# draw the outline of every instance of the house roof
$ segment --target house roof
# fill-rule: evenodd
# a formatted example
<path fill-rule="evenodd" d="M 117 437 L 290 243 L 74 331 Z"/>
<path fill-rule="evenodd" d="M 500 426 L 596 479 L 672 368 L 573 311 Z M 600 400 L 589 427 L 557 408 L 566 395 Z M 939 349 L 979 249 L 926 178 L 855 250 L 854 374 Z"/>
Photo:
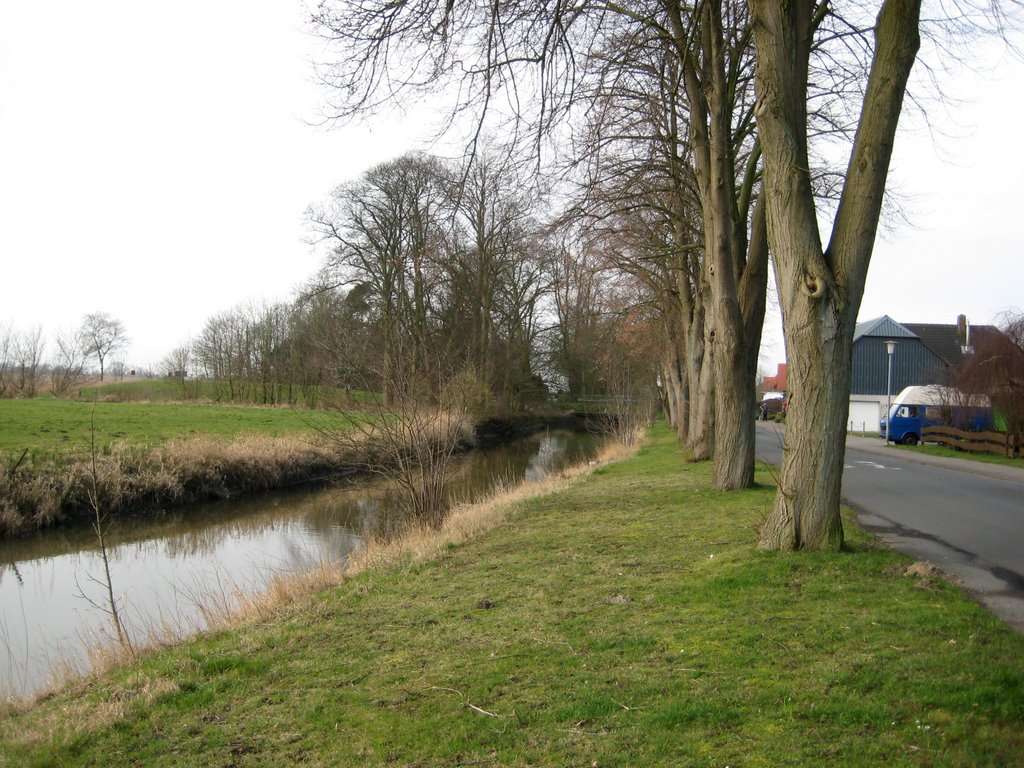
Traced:
<path fill-rule="evenodd" d="M 917 334 L 907 325 L 900 324 L 887 315 L 861 322 L 856 325 L 853 340 L 855 342 L 863 337 L 908 338 L 916 338 Z"/>
<path fill-rule="evenodd" d="M 962 328 L 955 324 L 930 324 L 906 323 L 906 327 L 918 337 L 924 345 L 937 355 L 948 365 L 955 369 L 959 369 L 965 360 L 964 346 L 967 340 Z M 999 333 L 996 327 L 989 325 L 970 326 L 970 340 L 972 348 L 987 335 Z"/>
<path fill-rule="evenodd" d="M 778 366 L 776 375 L 771 377 L 765 377 L 763 384 L 770 389 L 776 391 L 785 391 L 788 387 L 787 364 L 781 362 Z"/>

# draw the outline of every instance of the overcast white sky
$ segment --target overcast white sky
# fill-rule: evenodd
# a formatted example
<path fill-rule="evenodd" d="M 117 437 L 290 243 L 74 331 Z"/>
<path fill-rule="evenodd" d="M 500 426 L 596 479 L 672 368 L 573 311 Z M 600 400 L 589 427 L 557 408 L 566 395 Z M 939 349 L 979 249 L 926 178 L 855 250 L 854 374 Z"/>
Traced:
<path fill-rule="evenodd" d="M 354 177 L 369 166 L 418 146 L 423 118 L 385 119 L 370 128 L 331 130 L 311 127 L 320 98 L 309 64 L 317 45 L 303 33 L 304 7 L 301 2 L 252 3 L 239 0 L 185 0 L 167 5 L 124 0 L 24 2 L 0 0 L 0 323 L 26 329 L 41 323 L 48 334 L 75 326 L 83 314 L 101 309 L 123 320 L 134 342 L 125 359 L 134 367 L 154 366 L 171 348 L 199 332 L 208 316 L 248 299 L 282 299 L 319 267 L 319 258 L 304 241 L 303 210 L 337 184 Z M 951 133 L 937 148 L 928 132 L 904 132 L 897 141 L 895 171 L 915 224 L 887 235 L 876 247 L 861 318 L 887 314 L 906 322 L 953 322 L 963 312 L 975 323 L 991 322 L 1002 310 L 1024 306 L 1024 264 L 1019 233 L 1022 160 L 1015 147 L 1023 116 L 1024 66 L 1006 59 L 996 70 L 960 78 L 949 90 L 971 102 L 932 119 Z M 763 359 L 773 364 L 783 359 L 780 331 L 768 329 Z"/>

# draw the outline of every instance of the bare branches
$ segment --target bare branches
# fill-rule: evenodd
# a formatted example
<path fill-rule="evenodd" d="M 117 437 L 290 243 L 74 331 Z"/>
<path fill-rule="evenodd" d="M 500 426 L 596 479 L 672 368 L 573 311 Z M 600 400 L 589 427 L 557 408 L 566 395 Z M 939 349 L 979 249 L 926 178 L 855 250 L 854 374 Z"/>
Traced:
<path fill-rule="evenodd" d="M 586 13 L 581 5 L 567 1 L 492 3 L 453 3 L 442 0 L 417 0 L 401 3 L 339 1 L 321 2 L 313 14 L 313 30 L 323 39 L 332 58 L 318 68 L 320 79 L 334 97 L 330 118 L 347 121 L 385 107 L 427 97 L 451 96 L 446 125 L 450 126 L 455 117 L 471 113 L 477 126 L 473 139 L 474 148 L 483 122 L 491 111 L 513 116 L 543 131 L 555 124 L 564 114 L 582 75 L 581 61 L 605 14 Z"/>
<path fill-rule="evenodd" d="M 96 443 L 96 409 L 94 401 L 90 419 L 90 468 L 89 472 L 90 482 L 87 492 L 89 504 L 93 512 L 93 528 L 100 551 L 100 557 L 103 569 L 102 579 L 92 579 L 103 587 L 106 593 L 106 602 L 101 604 L 86 598 L 91 604 L 107 613 L 114 628 L 118 643 L 134 653 L 131 641 L 124 624 L 119 603 L 115 596 L 110 565 L 110 559 L 107 543 L 109 527 L 104 501 L 100 498 L 99 477 L 97 466 L 98 447 Z M 80 590 L 84 597 L 84 591 Z"/>
<path fill-rule="evenodd" d="M 100 367 L 100 378 L 103 382 L 105 371 L 105 362 L 111 354 L 126 347 L 130 340 L 121 321 L 104 312 L 95 312 L 87 315 L 83 318 L 81 327 L 79 332 L 82 346 L 88 356 L 95 357 Z"/>
<path fill-rule="evenodd" d="M 377 379 L 388 377 L 388 397 L 371 396 L 364 405 L 371 415 L 369 419 L 358 413 L 341 411 L 336 415 L 343 425 L 339 428 L 323 421 L 319 426 L 320 432 L 334 444 L 361 458 L 364 469 L 396 481 L 401 490 L 406 521 L 436 527 L 442 523 L 447 512 L 451 466 L 456 453 L 471 441 L 469 413 L 473 392 L 471 387 L 461 386 L 466 379 L 445 366 L 440 357 L 434 357 L 429 365 L 424 364 L 424 355 L 429 349 L 399 347 L 386 362 L 388 367 L 377 371 Z"/>

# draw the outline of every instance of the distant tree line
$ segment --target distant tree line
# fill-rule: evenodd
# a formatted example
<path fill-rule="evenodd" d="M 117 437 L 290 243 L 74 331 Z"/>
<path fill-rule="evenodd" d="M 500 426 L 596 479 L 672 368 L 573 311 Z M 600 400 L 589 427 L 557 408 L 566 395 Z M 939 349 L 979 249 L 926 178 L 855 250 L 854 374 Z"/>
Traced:
<path fill-rule="evenodd" d="M 400 381 L 437 382 L 457 379 L 481 410 L 496 413 L 522 412 L 560 395 L 570 399 L 612 396 L 628 381 L 635 397 L 656 397 L 657 360 L 649 348 L 655 333 L 639 333 L 636 328 L 658 322 L 645 287 L 602 257 L 596 243 L 558 225 L 547 213 L 543 196 L 516 166 L 482 153 L 465 167 L 424 154 L 409 154 L 371 168 L 307 211 L 316 238 L 330 247 L 322 269 L 303 286 L 293 302 L 250 302 L 210 317 L 196 339 L 173 350 L 160 366 L 165 375 L 179 380 L 183 397 L 200 394 L 189 378 L 212 381 L 214 398 L 271 404 L 300 403 L 312 406 L 355 390 L 369 390 L 389 401 Z"/>
<path fill-rule="evenodd" d="M 101 382 L 108 372 L 118 378 L 123 378 L 126 367 L 124 361 L 114 357 L 129 343 L 125 328 L 121 321 L 102 311 L 84 315 L 79 327 L 75 330 L 58 332 L 48 341 L 41 326 L 21 330 L 11 325 L 0 326 L 0 398 L 33 397 L 43 391 L 48 391 L 60 397 L 70 395 L 91 374 L 90 363 L 96 364 Z"/>

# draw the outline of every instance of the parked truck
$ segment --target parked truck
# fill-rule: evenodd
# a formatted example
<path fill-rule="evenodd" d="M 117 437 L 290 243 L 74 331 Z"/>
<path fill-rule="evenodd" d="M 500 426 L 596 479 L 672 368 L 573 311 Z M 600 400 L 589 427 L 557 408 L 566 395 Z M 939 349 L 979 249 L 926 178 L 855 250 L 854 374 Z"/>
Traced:
<path fill-rule="evenodd" d="M 981 431 L 993 428 L 992 408 L 987 398 L 967 396 L 955 389 L 936 385 L 908 387 L 901 391 L 893 403 L 889 413 L 881 422 L 881 434 L 885 436 L 888 423 L 888 440 L 908 445 L 914 445 L 920 442 L 925 428 L 929 426 L 948 425 L 971 431 Z"/>

